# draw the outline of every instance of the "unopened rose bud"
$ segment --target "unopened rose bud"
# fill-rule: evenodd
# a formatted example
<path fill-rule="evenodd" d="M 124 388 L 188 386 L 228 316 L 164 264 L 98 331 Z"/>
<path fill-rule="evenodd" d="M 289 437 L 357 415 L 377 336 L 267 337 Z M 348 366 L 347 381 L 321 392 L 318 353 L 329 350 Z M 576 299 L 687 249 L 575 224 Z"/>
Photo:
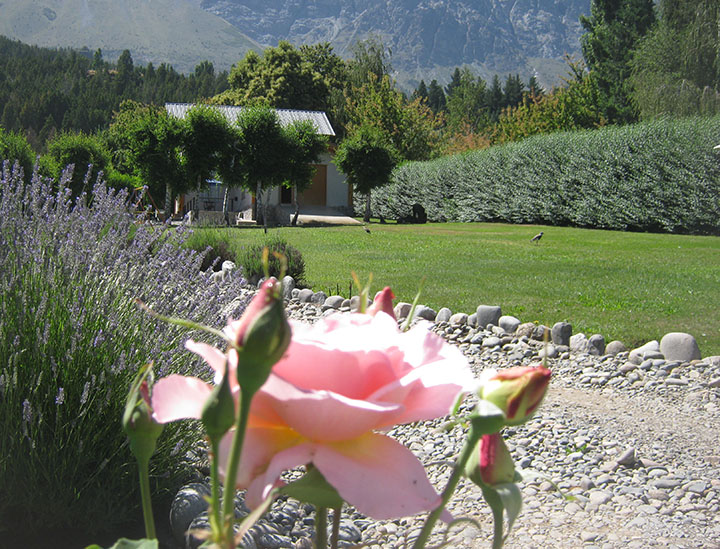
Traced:
<path fill-rule="evenodd" d="M 367 314 L 374 316 L 381 311 L 386 313 L 395 319 L 395 316 L 392 301 L 395 297 L 390 287 L 388 286 L 378 293 L 375 298 L 372 305 L 367 309 Z"/>
<path fill-rule="evenodd" d="M 491 486 L 513 482 L 515 478 L 515 468 L 509 451 L 500 433 L 495 433 L 482 436 L 466 465 L 465 472 L 466 476 L 479 486 L 486 485 Z"/>
<path fill-rule="evenodd" d="M 274 364 L 278 362 L 290 343 L 291 331 L 285 313 L 280 284 L 274 277 L 265 281 L 239 321 L 233 323 L 228 327 L 238 349 L 237 380 L 244 391 L 254 393 L 262 386 L 267 379 Z"/>
<path fill-rule="evenodd" d="M 535 367 L 515 367 L 498 371 L 482 383 L 479 392 L 480 398 L 491 402 L 504 412 L 507 425 L 518 425 L 528 420 L 535 411 L 543 399 L 549 383 L 551 374 L 550 370 L 542 366 Z"/>
<path fill-rule="evenodd" d="M 235 421 L 235 403 L 230 386 L 229 377 L 229 370 L 227 367 L 220 383 L 215 386 L 212 392 L 205 402 L 202 412 L 201 419 L 206 432 L 209 438 L 214 441 L 219 441 L 223 436 L 233 425 Z"/>
<path fill-rule="evenodd" d="M 130 448 L 138 461 L 147 463 L 155 450 L 157 440 L 164 427 L 152 418 L 152 409 L 150 401 L 149 388 L 147 378 L 151 371 L 151 367 L 147 366 L 139 372 L 134 381 L 129 392 L 123 417 L 123 427 L 129 439 Z"/>

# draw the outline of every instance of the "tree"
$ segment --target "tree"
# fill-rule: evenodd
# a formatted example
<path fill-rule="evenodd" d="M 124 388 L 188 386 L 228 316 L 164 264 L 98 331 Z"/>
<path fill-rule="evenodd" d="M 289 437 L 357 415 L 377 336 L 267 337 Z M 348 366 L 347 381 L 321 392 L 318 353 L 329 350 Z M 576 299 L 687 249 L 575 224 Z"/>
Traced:
<path fill-rule="evenodd" d="M 632 51 L 636 44 L 651 28 L 655 20 L 653 0 L 592 0 L 590 17 L 581 16 L 582 27 L 587 31 L 581 38 L 582 51 L 589 70 L 594 73 L 601 95 L 603 114 L 610 123 L 627 123 L 636 120 L 636 114 L 630 99 L 630 88 L 628 80 L 631 73 L 630 63 Z"/>
<path fill-rule="evenodd" d="M 701 0 L 697 2 L 689 2 L 674 0 L 664 0 L 660 5 L 660 18 L 654 28 L 639 41 L 631 59 L 632 74 L 630 80 L 632 87 L 631 97 L 642 119 L 660 115 L 677 115 L 710 114 L 720 112 L 720 34 L 718 25 L 720 21 L 720 6 L 712 0 Z"/>
<path fill-rule="evenodd" d="M 294 206 L 295 210 L 292 225 L 296 225 L 299 214 L 299 195 L 311 186 L 316 169 L 313 164 L 318 162 L 321 155 L 327 151 L 328 144 L 326 136 L 319 135 L 313 123 L 309 121 L 297 121 L 284 128 L 284 135 L 287 142 L 288 155 L 286 159 L 287 165 L 287 179 L 285 183 L 288 187 L 294 188 Z"/>
<path fill-rule="evenodd" d="M 428 88 L 428 105 L 436 114 L 444 110 L 446 106 L 446 97 L 442 87 L 438 83 L 436 79 L 433 79 Z"/>
<path fill-rule="evenodd" d="M 476 76 L 467 67 L 458 72 L 451 92 L 448 96 L 446 106 L 449 131 L 455 132 L 462 128 L 469 128 L 471 132 L 476 132 L 485 127 L 489 122 L 488 99 L 485 81 Z"/>
<path fill-rule="evenodd" d="M 255 211 L 258 222 L 262 220 L 263 224 L 267 230 L 267 211 L 266 202 L 263 198 L 264 191 L 280 184 L 287 179 L 287 165 L 285 160 L 289 155 L 288 144 L 276 113 L 273 109 L 265 106 L 256 106 L 243 109 L 236 120 L 239 133 L 239 139 L 236 146 L 238 153 L 237 157 L 240 164 L 239 171 L 243 174 L 246 188 L 255 194 Z"/>
<path fill-rule="evenodd" d="M 188 180 L 183 168 L 182 154 L 185 131 L 183 122 L 169 115 L 164 108 L 146 105 L 131 101 L 125 101 L 120 107 L 107 134 L 107 139 L 118 158 L 118 164 L 139 176 L 149 187 L 152 196 L 159 197 L 164 196 L 165 216 L 171 216 L 174 196 L 187 188 Z"/>
<path fill-rule="evenodd" d="M 328 90 L 326 81 L 291 43 L 281 40 L 276 48 L 266 48 L 261 56 L 252 50 L 239 62 L 232 67 L 228 80 L 230 88 L 212 99 L 213 103 L 246 106 L 264 104 L 277 108 L 308 110 L 324 110 L 328 102 Z"/>
<path fill-rule="evenodd" d="M 357 41 L 351 48 L 354 57 L 348 63 L 348 74 L 349 82 L 352 87 L 359 88 L 364 84 L 368 83 L 372 80 L 376 81 L 380 81 L 384 76 L 389 74 L 392 70 L 390 59 L 392 54 L 390 50 L 385 46 L 380 37 L 376 36 L 371 36 L 365 40 Z"/>
<path fill-rule="evenodd" d="M 401 157 L 408 160 L 428 160 L 437 151 L 439 122 L 424 102 L 417 99 L 409 102 L 405 98 L 393 85 L 388 75 L 377 81 L 373 75 L 359 88 L 353 88 L 347 99 L 348 133 L 354 133 L 364 126 L 372 126 L 383 133 Z"/>
<path fill-rule="evenodd" d="M 391 173 L 398 161 L 398 155 L 393 146 L 377 128 L 365 124 L 359 128 L 341 143 L 336 153 L 334 161 L 338 167 L 347 177 L 348 183 L 354 186 L 355 190 L 366 197 L 366 203 L 364 221 L 369 223 L 370 215 L 370 199 L 372 190 L 388 183 Z"/>
<path fill-rule="evenodd" d="M 107 170 L 110 166 L 110 154 L 102 140 L 98 137 L 81 133 L 63 132 L 49 142 L 47 156 L 50 161 L 47 165 L 53 167 L 53 174 L 59 179 L 61 173 L 69 164 L 74 166 L 72 176 L 67 185 L 71 190 L 73 196 L 77 196 L 84 192 L 90 192 L 95 179 L 99 173 Z"/>
<path fill-rule="evenodd" d="M 24 173 L 25 180 L 29 180 L 33 172 L 34 154 L 26 139 L 22 135 L 12 132 L 8 133 L 0 127 L 0 163 L 7 160 L 12 164 L 17 161 Z"/>
<path fill-rule="evenodd" d="M 418 99 L 423 100 L 427 102 L 428 101 L 429 93 L 424 80 L 421 80 L 418 86 L 414 91 L 412 95 L 412 99 Z"/>

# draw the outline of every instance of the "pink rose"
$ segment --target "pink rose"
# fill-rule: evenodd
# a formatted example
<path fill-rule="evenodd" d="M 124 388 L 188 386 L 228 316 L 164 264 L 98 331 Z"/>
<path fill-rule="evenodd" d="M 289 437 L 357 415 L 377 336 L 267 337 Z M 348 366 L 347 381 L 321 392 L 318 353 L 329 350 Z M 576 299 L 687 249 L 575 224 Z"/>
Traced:
<path fill-rule="evenodd" d="M 277 482 L 282 471 L 311 462 L 344 499 L 366 515 L 381 519 L 410 515 L 438 507 L 440 499 L 428 480 L 423 466 L 409 450 L 393 439 L 379 432 L 398 424 L 437 418 L 447 414 L 459 393 L 473 385 L 473 377 L 461 352 L 421 326 L 401 333 L 393 317 L 379 311 L 372 316 L 364 314 L 334 315 L 312 325 L 294 324 L 292 341 L 285 355 L 275 366 L 270 377 L 254 398 L 236 485 L 248 488 L 247 501 L 251 507 L 258 505 Z M 228 452 L 228 438 L 220 453 Z"/>
<path fill-rule="evenodd" d="M 479 394 L 480 398 L 490 401 L 504 412 L 507 425 L 518 425 L 528 420 L 536 410 L 544 398 L 552 372 L 543 366 L 529 367 L 521 367 L 517 366 L 497 371 L 493 370 L 484 370 L 480 377 L 480 387 Z"/>
<path fill-rule="evenodd" d="M 407 448 L 381 432 L 398 424 L 437 418 L 447 414 L 460 392 L 469 390 L 475 383 L 462 352 L 420 326 L 405 332 L 400 331 L 394 318 L 379 310 L 373 316 L 365 314 L 333 315 L 311 325 L 294 323 L 289 347 L 253 400 L 236 485 L 248 489 L 246 500 L 250 507 L 256 507 L 278 482 L 281 473 L 285 470 L 312 463 L 345 500 L 366 515 L 379 519 L 411 515 L 437 507 L 441 500 L 428 480 L 423 466 Z M 170 376 L 155 384 L 153 399 L 156 420 L 165 422 L 186 417 L 198 417 L 211 388 L 199 379 Z M 188 341 L 187 348 L 203 356 L 218 373 L 224 372 L 225 355 L 213 347 Z M 232 431 L 222 441 L 220 451 L 221 474 L 225 469 Z"/>

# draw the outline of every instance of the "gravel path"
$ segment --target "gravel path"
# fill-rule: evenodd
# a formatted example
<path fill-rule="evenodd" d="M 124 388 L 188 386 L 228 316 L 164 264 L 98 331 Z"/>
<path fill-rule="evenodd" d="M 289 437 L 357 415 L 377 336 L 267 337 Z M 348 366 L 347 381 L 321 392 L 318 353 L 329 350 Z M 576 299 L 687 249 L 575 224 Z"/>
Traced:
<path fill-rule="evenodd" d="M 699 548 L 720 549 L 720 356 L 689 363 L 675 363 L 657 359 L 634 366 L 628 362 L 628 353 L 603 356 L 571 353 L 560 347 L 559 358 L 547 360 L 553 375 L 548 395 L 534 418 L 524 425 L 504 430 L 507 442 L 518 468 L 538 472 L 539 476 L 522 482 L 523 508 L 507 541 L 508 548 Z M 432 329 L 463 350 L 476 374 L 488 367 L 537 364 L 543 344 L 532 339 L 439 322 Z M 426 464 L 431 481 L 441 490 L 465 436 L 459 426 L 449 432 L 439 428 L 443 420 L 396 427 L 391 433 L 409 447 Z M 420 528 L 423 517 L 377 522 L 345 509 L 341 529 L 344 547 L 363 545 L 375 548 L 409 547 Z M 480 529 L 465 522 L 451 527 L 448 547 L 489 548 L 492 530 L 491 514 L 477 487 L 463 480 L 449 506 L 454 516 L 475 519 Z M 314 519 L 310 509 L 290 501 L 277 501 L 267 523 L 255 534 L 256 547 L 308 547 Z M 289 316 L 312 322 L 321 314 L 317 306 L 292 301 L 288 305 Z M 500 340 L 497 345 L 482 345 L 490 336 Z M 435 545 L 442 540 L 440 525 L 432 541 Z"/>

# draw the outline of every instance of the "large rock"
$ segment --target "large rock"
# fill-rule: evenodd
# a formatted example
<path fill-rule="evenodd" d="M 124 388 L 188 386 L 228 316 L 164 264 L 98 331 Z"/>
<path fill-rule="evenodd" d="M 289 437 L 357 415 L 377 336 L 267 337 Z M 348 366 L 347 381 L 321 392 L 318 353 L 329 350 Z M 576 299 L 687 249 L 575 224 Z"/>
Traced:
<path fill-rule="evenodd" d="M 591 354 L 599 356 L 604 355 L 606 346 L 605 339 L 601 334 L 594 334 L 588 339 L 588 343 L 589 347 L 588 352 Z"/>
<path fill-rule="evenodd" d="M 345 299 L 343 296 L 333 295 L 335 296 L 330 296 L 326 298 L 322 306 L 323 311 L 330 309 L 338 309 L 342 306 Z"/>
<path fill-rule="evenodd" d="M 296 283 L 293 277 L 287 274 L 282 280 L 282 284 L 283 298 L 287 300 L 291 299 L 293 291 L 296 287 Z"/>
<path fill-rule="evenodd" d="M 322 291 L 314 292 L 310 299 L 310 302 L 317 305 L 322 305 L 328 297 L 326 293 Z"/>
<path fill-rule="evenodd" d="M 692 360 L 697 360 L 701 359 L 701 353 L 695 338 L 690 334 L 678 332 L 672 332 L 664 335 L 660 342 L 659 347 L 666 360 L 688 362 Z"/>
<path fill-rule="evenodd" d="M 545 338 L 550 336 L 550 328 L 544 325 L 536 325 L 533 329 L 530 337 L 535 340 L 540 341 L 545 341 Z"/>
<path fill-rule="evenodd" d="M 502 328 L 505 333 L 510 334 L 514 334 L 520 325 L 521 324 L 520 320 L 513 316 L 505 315 L 499 317 L 498 326 Z"/>
<path fill-rule="evenodd" d="M 405 302 L 400 302 L 395 305 L 394 309 L 394 313 L 397 319 L 407 318 L 412 308 L 412 304 Z"/>
<path fill-rule="evenodd" d="M 485 328 L 489 324 L 497 325 L 502 314 L 501 307 L 499 306 L 479 305 L 476 310 L 477 326 L 481 328 Z"/>
<path fill-rule="evenodd" d="M 583 333 L 579 333 L 574 335 L 570 339 L 570 350 L 577 353 L 585 353 L 589 352 L 589 343 L 587 337 Z"/>
<path fill-rule="evenodd" d="M 611 355 L 616 355 L 627 350 L 625 345 L 621 341 L 615 340 L 607 344 L 605 351 L 606 354 Z"/>
<path fill-rule="evenodd" d="M 206 498 L 210 496 L 210 488 L 206 484 L 197 482 L 188 484 L 180 489 L 173 500 L 170 510 L 170 527 L 174 537 L 180 543 L 184 544 L 187 532 L 191 524 L 196 517 L 208 509 L 208 503 Z"/>
<path fill-rule="evenodd" d="M 424 305 L 417 305 L 414 314 L 414 318 L 419 318 L 430 321 L 434 321 L 437 315 L 436 311 L 431 308 Z"/>
<path fill-rule="evenodd" d="M 298 294 L 298 300 L 302 303 L 307 303 L 311 302 L 312 299 L 314 294 L 312 290 L 308 288 L 305 288 L 300 290 Z"/>
<path fill-rule="evenodd" d="M 553 325 L 551 332 L 551 340 L 554 345 L 559 345 L 570 346 L 570 339 L 572 335 L 572 325 L 567 322 L 558 322 Z"/>
<path fill-rule="evenodd" d="M 628 357 L 628 361 L 634 364 L 640 364 L 644 359 L 646 354 L 651 353 L 659 353 L 660 349 L 658 341 L 654 340 L 648 342 L 640 347 L 631 350 Z"/>
<path fill-rule="evenodd" d="M 525 337 L 530 338 L 536 326 L 533 322 L 527 322 L 521 324 L 516 330 L 515 335 L 518 337 Z"/>
<path fill-rule="evenodd" d="M 444 307 L 439 310 L 435 319 L 436 322 L 449 322 L 449 321 L 452 316 L 452 312 L 449 308 L 445 307 Z"/>
<path fill-rule="evenodd" d="M 449 322 L 450 324 L 457 325 L 464 325 L 468 323 L 468 315 L 465 313 L 455 313 L 450 317 Z"/>

